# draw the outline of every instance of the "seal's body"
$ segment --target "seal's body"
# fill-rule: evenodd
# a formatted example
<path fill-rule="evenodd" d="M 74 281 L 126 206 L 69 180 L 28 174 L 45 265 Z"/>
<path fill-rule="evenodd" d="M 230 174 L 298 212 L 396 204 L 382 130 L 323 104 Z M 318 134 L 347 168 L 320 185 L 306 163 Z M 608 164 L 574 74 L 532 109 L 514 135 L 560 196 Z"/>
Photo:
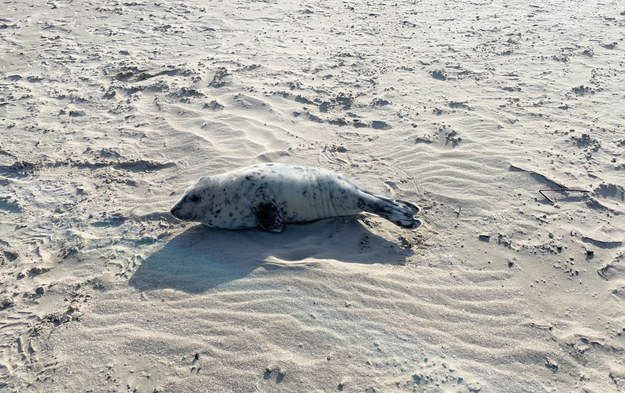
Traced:
<path fill-rule="evenodd" d="M 275 232 L 280 232 L 286 223 L 307 222 L 329 217 L 354 215 L 364 211 L 376 214 L 402 227 L 414 229 L 421 225 L 421 221 L 413 217 L 420 211 L 418 207 L 411 203 L 374 195 L 364 190 L 344 176 L 326 169 L 275 163 L 265 163 L 244 168 L 218 175 L 201 178 L 197 183 L 187 190 L 184 196 L 171 208 L 171 214 L 182 220 L 199 221 L 210 227 L 225 229 L 241 229 L 258 227 Z"/>

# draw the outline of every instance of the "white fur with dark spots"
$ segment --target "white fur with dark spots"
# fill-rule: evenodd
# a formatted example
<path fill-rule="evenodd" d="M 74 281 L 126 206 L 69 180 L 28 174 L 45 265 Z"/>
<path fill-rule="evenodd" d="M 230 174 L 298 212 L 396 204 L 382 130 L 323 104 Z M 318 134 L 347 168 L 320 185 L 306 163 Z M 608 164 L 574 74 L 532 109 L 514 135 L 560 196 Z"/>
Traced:
<path fill-rule="evenodd" d="M 344 176 L 326 169 L 274 163 L 256 165 L 209 177 L 204 177 L 186 191 L 183 197 L 172 207 L 171 212 L 174 216 L 182 220 L 201 222 L 210 227 L 225 229 L 242 229 L 260 226 L 279 233 L 285 223 L 307 222 L 330 217 L 355 215 L 364 211 L 379 215 L 402 227 L 414 229 L 420 226 L 422 222 L 414 217 L 420 209 L 412 203 L 374 195 L 364 190 Z M 267 226 L 274 218 L 275 226 Z"/>

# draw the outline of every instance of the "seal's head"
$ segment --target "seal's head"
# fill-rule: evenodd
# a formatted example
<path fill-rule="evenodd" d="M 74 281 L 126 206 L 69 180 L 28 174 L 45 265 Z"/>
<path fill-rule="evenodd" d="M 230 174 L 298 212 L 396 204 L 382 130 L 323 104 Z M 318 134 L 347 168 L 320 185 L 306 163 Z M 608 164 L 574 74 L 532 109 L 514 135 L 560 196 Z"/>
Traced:
<path fill-rule="evenodd" d="M 188 189 L 180 200 L 171 208 L 170 213 L 175 217 L 181 220 L 188 221 L 197 221 L 201 220 L 203 215 L 208 209 L 210 201 L 208 201 L 207 194 L 210 184 L 210 178 L 206 177 L 200 179 L 197 183 Z"/>

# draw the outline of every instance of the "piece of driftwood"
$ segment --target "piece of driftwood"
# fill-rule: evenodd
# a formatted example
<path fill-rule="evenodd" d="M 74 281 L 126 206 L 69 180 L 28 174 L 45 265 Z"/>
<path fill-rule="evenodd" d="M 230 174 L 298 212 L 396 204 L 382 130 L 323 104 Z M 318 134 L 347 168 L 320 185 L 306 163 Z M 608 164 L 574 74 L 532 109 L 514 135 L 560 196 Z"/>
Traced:
<path fill-rule="evenodd" d="M 581 189 L 571 188 L 567 187 L 558 181 L 547 176 L 541 173 L 535 171 L 531 169 L 527 169 L 522 167 L 518 165 L 511 164 L 509 170 L 517 172 L 523 172 L 528 173 L 538 179 L 547 184 L 548 186 L 552 185 L 556 186 L 554 188 L 544 189 L 539 190 L 540 194 L 551 203 L 554 204 L 555 202 L 544 193 L 546 192 L 576 192 L 587 193 L 591 191 Z"/>
<path fill-rule="evenodd" d="M 553 203 L 555 202 L 544 193 L 546 192 L 577 192 L 586 193 L 590 192 L 588 190 L 576 189 L 569 188 L 563 187 L 565 188 L 553 189 L 545 189 L 539 190 L 540 194 L 548 200 L 549 202 Z"/>

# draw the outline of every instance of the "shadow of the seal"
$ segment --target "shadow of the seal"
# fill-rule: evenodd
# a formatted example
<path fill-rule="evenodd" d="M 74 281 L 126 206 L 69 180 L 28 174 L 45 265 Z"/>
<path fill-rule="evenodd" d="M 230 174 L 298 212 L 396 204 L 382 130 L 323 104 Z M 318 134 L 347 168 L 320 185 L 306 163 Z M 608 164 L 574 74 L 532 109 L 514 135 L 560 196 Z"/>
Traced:
<path fill-rule="evenodd" d="M 403 264 L 411 252 L 371 232 L 355 218 L 333 218 L 306 224 L 295 225 L 290 224 L 283 233 L 277 234 L 253 230 L 230 231 L 213 229 L 200 225 L 188 229 L 168 242 L 144 261 L 130 279 L 129 284 L 141 291 L 169 288 L 180 290 L 189 293 L 199 293 L 207 291 L 223 283 L 242 278 L 262 265 L 269 270 L 282 267 L 305 267 L 297 261 L 313 262 L 317 260 L 330 259 L 338 261 L 365 264 L 377 263 L 396 264 Z"/>

